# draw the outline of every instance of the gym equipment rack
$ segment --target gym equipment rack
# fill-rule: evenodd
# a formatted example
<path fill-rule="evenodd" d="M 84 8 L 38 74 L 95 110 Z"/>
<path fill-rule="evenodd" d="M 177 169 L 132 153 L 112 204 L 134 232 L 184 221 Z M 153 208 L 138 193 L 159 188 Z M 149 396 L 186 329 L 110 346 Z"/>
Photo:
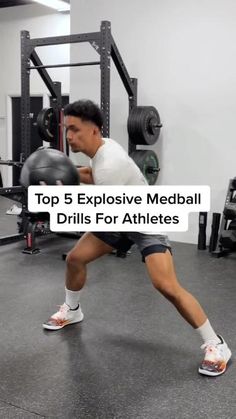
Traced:
<path fill-rule="evenodd" d="M 111 59 L 113 60 L 128 95 L 129 105 L 129 114 L 134 106 L 137 106 L 137 79 L 130 77 L 111 33 L 111 22 L 102 20 L 99 32 L 86 33 L 52 37 L 31 39 L 29 31 L 21 31 L 21 93 L 22 97 L 21 106 L 21 149 L 24 160 L 29 156 L 30 152 L 30 74 L 31 70 L 37 70 L 42 79 L 52 96 L 52 107 L 57 111 L 61 109 L 61 83 L 52 80 L 47 71 L 47 68 L 100 65 L 100 78 L 101 82 L 100 93 L 100 105 L 104 118 L 103 132 L 102 133 L 104 137 L 109 137 L 110 131 L 110 77 Z M 100 61 L 82 62 L 66 64 L 45 65 L 44 66 L 35 50 L 37 47 L 77 43 L 89 43 L 100 56 Z M 137 149 L 129 138 L 129 154 Z M 33 66 L 29 65 L 32 61 Z"/>
<path fill-rule="evenodd" d="M 133 107 L 137 106 L 137 79 L 130 77 L 111 33 L 111 22 L 102 20 L 99 32 L 86 33 L 42 38 L 31 39 L 29 31 L 25 30 L 21 31 L 21 164 L 25 161 L 30 154 L 31 135 L 30 116 L 30 74 L 32 70 L 37 70 L 39 74 L 49 91 L 52 97 L 52 107 L 56 112 L 59 123 L 62 104 L 61 93 L 61 83 L 57 81 L 53 81 L 47 72 L 47 68 L 93 65 L 100 65 L 101 76 L 100 99 L 100 105 L 104 118 L 103 132 L 102 133 L 104 137 L 109 137 L 110 129 L 110 78 L 111 58 L 114 63 L 128 95 L 129 105 L 129 115 Z M 71 63 L 67 64 L 44 65 L 35 50 L 38 47 L 76 43 L 83 43 L 88 42 L 96 51 L 100 57 L 99 61 Z M 0 195 L 4 196 L 22 203 L 22 209 L 27 212 L 27 193 L 20 192 L 17 186 L 9 188 L 0 188 Z M 27 216 L 27 221 L 26 225 L 22 227 L 24 234 L 20 233 L 8 237 L 0 237 L 0 245 L 19 240 L 23 236 L 26 238 L 35 233 L 33 227 L 30 232 L 27 227 L 31 225 Z M 53 144 L 54 148 L 60 149 L 60 125 L 58 122 L 58 134 L 56 140 Z M 129 143 L 128 150 L 129 154 L 136 150 L 136 146 L 129 137 Z M 29 249 L 29 253 L 34 253 L 34 249 Z M 8 161 L 9 167 L 14 162 Z M 34 238 L 27 243 L 35 242 Z M 23 223 L 26 218 L 23 216 Z"/>
<path fill-rule="evenodd" d="M 224 234 L 226 234 L 230 239 L 231 234 L 236 244 L 235 230 L 230 228 L 230 222 L 236 222 L 236 178 L 234 178 L 229 180 L 229 182 L 225 200 L 225 203 L 222 215 L 219 213 L 215 213 L 215 216 L 218 215 L 217 223 L 212 222 L 212 227 L 210 243 L 209 250 L 213 257 L 217 258 L 228 255 L 228 254 L 236 251 L 236 246 L 230 246 L 225 244 L 228 242 L 223 240 Z M 221 222 L 219 221 L 221 217 Z"/>

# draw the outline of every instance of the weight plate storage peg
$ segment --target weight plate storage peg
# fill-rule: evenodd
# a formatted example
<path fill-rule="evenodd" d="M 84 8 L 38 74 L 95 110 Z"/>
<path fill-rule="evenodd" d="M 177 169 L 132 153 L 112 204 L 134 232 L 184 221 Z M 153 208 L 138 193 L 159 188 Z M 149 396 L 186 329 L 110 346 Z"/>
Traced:
<path fill-rule="evenodd" d="M 149 185 L 153 185 L 156 183 L 160 169 L 159 167 L 159 163 L 158 158 L 155 152 L 151 150 L 137 150 L 139 151 L 134 151 L 130 156 L 134 161 L 140 169 L 141 171 L 144 175 Z"/>
<path fill-rule="evenodd" d="M 56 140 L 58 132 L 58 124 L 56 112 L 53 108 L 43 108 L 39 113 L 37 117 L 37 124 L 38 132 L 43 141 L 52 142 Z"/>
<path fill-rule="evenodd" d="M 162 126 L 159 114 L 155 107 L 151 106 L 137 106 L 132 109 L 129 115 L 127 127 L 129 135 L 129 137 L 133 144 L 140 145 L 153 145 L 158 139 L 160 134 L 160 130 Z"/>

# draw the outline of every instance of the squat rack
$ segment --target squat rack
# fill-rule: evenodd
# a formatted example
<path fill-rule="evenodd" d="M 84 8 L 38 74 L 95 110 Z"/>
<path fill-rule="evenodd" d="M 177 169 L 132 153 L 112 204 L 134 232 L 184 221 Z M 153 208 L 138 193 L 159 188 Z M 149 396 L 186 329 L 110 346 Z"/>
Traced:
<path fill-rule="evenodd" d="M 52 80 L 47 71 L 47 68 L 67 67 L 100 65 L 100 78 L 101 82 L 100 93 L 100 106 L 103 113 L 104 121 L 102 133 L 104 137 L 109 137 L 110 129 L 110 69 L 111 65 L 110 60 L 112 59 L 116 67 L 128 95 L 129 105 L 129 114 L 133 107 L 137 106 L 137 79 L 130 77 L 111 33 L 111 22 L 102 20 L 99 32 L 86 33 L 52 37 L 31 39 L 29 31 L 21 31 L 21 149 L 23 162 L 30 154 L 30 144 L 31 140 L 30 123 L 30 74 L 31 70 L 37 70 L 42 79 L 52 96 L 52 107 L 56 110 L 58 115 L 62 106 L 61 99 L 61 83 Z M 35 50 L 36 47 L 74 43 L 82 43 L 87 41 L 96 51 L 100 57 L 100 61 L 81 62 L 65 64 L 43 65 L 38 55 Z M 129 138 L 129 145 L 128 149 L 129 153 L 136 150 L 136 147 Z"/>
<path fill-rule="evenodd" d="M 111 33 L 111 22 L 102 20 L 99 32 L 86 33 L 52 37 L 31 39 L 29 31 L 25 30 L 21 31 L 21 155 L 20 162 L 8 161 L 2 161 L 1 164 L 6 164 L 10 166 L 18 165 L 22 165 L 31 153 L 31 123 L 30 100 L 30 74 L 32 70 L 37 70 L 41 78 L 52 96 L 52 107 L 56 112 L 58 123 L 58 129 L 57 144 L 53 143 L 54 147 L 60 148 L 60 115 L 62 106 L 61 87 L 61 83 L 57 81 L 53 81 L 47 71 L 47 68 L 67 67 L 100 65 L 100 78 L 101 82 L 100 91 L 100 106 L 103 113 L 104 121 L 102 133 L 104 137 L 109 137 L 110 129 L 110 76 L 111 58 L 114 63 L 128 95 L 129 105 L 129 115 L 133 108 L 137 106 L 137 79 L 130 77 Z M 57 45 L 72 43 L 82 43 L 87 42 L 93 47 L 100 57 L 99 61 L 82 62 L 65 64 L 44 65 L 35 50 L 38 47 Z M 12 187 L 0 187 L 0 195 L 21 203 L 23 212 L 22 221 L 23 225 L 27 225 L 27 197 L 26 190 L 20 186 L 14 186 Z M 24 238 L 24 234 L 21 230 L 20 232 L 10 236 L 0 237 L 0 245 L 16 241 Z M 136 146 L 129 137 L 129 144 L 128 148 L 129 154 L 136 150 Z"/>

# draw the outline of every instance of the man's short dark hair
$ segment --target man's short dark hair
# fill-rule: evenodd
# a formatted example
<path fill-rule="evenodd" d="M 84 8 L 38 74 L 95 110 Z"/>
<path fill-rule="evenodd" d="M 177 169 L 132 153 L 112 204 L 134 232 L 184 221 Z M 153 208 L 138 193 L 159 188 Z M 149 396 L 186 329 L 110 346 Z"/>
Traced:
<path fill-rule="evenodd" d="M 101 130 L 103 123 L 103 118 L 102 113 L 98 105 L 97 105 L 93 102 L 90 100 L 78 100 L 73 103 L 66 105 L 64 111 L 64 115 L 67 116 L 73 116 L 81 118 L 81 120 L 85 121 L 89 121 L 93 123 Z"/>

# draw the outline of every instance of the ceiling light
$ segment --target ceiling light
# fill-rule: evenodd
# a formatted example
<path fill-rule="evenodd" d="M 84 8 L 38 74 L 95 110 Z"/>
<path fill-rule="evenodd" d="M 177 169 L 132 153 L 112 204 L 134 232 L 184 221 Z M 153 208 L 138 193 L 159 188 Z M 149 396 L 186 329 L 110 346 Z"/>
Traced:
<path fill-rule="evenodd" d="M 62 12 L 71 10 L 70 9 L 70 5 L 62 0 L 32 0 L 35 2 L 51 8 L 56 9 L 56 10 Z"/>

